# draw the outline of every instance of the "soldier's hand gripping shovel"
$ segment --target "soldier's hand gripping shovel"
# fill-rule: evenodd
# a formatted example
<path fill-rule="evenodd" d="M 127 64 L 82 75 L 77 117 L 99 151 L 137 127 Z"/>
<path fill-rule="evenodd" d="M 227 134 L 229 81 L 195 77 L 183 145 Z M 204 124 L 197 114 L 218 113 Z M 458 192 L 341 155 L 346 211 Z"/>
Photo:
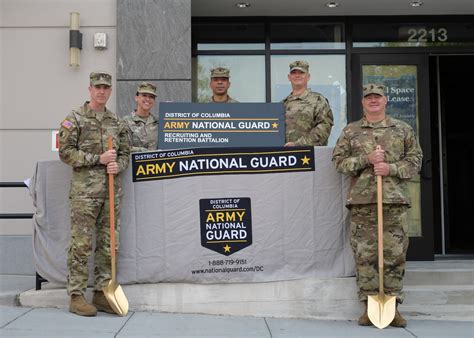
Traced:
<path fill-rule="evenodd" d="M 396 308 L 396 297 L 385 295 L 384 290 L 384 284 L 383 280 L 384 272 L 383 245 L 383 215 L 382 192 L 382 177 L 377 174 L 377 203 L 378 235 L 378 258 L 379 290 L 378 295 L 369 295 L 368 298 L 367 310 L 370 321 L 378 328 L 382 329 L 388 326 L 394 319 Z M 379 145 L 376 149 L 381 149 Z"/>
<path fill-rule="evenodd" d="M 110 224 L 110 239 L 111 261 L 111 279 L 107 285 L 102 290 L 109 304 L 116 314 L 120 316 L 126 316 L 129 309 L 129 304 L 121 286 L 116 283 L 116 264 L 115 241 L 115 220 L 114 203 L 115 199 L 114 186 L 114 174 L 108 174 L 109 184 L 109 206 L 110 212 L 109 216 Z M 113 148 L 111 135 L 108 139 L 108 150 L 112 150 Z"/>

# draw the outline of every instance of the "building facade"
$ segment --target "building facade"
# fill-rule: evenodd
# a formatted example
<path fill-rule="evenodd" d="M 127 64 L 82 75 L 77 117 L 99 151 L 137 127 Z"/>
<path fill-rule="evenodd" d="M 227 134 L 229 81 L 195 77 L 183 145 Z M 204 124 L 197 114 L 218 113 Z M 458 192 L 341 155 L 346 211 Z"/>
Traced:
<path fill-rule="evenodd" d="M 414 205 L 410 212 L 411 259 L 433 259 L 434 255 L 474 254 L 470 238 L 474 235 L 469 213 L 474 204 L 471 192 L 474 188 L 474 144 L 469 135 L 472 118 L 467 98 L 474 86 L 471 80 L 474 69 L 474 9 L 470 0 L 459 0 L 451 7 L 443 1 L 432 1 L 417 7 L 383 0 L 375 4 L 362 0 L 331 7 L 327 1 L 302 1 L 296 4 L 285 1 L 249 1 L 239 4 L 235 1 L 197 0 L 126 0 L 74 1 L 58 0 L 53 2 L 0 0 L 0 148 L 1 154 L 0 183 L 21 182 L 32 176 L 38 160 L 58 160 L 54 134 L 62 120 L 70 110 L 81 105 L 88 97 L 88 74 L 94 70 L 104 70 L 113 74 L 114 82 L 109 108 L 123 116 L 133 110 L 136 85 L 144 80 L 157 84 L 157 101 L 198 102 L 209 96 L 209 70 L 218 65 L 231 69 L 230 95 L 241 102 L 278 102 L 289 93 L 288 63 L 302 58 L 310 63 L 310 87 L 328 97 L 335 116 L 335 125 L 330 140 L 332 146 L 345 124 L 361 117 L 361 85 L 366 82 L 383 82 L 388 88 L 389 114 L 405 120 L 416 129 L 425 156 L 421 174 L 410 184 Z M 15 219 L 3 217 L 0 221 L 0 245 L 2 254 L 1 273 L 34 273 L 31 244 L 32 227 L 30 219 Z M 0 191 L 1 213 L 31 213 L 34 209 L 27 189 L 2 187 Z M 70 66 L 70 12 L 80 12 L 79 31 L 83 34 L 79 66 Z M 105 32 L 106 46 L 94 46 L 94 35 Z"/>

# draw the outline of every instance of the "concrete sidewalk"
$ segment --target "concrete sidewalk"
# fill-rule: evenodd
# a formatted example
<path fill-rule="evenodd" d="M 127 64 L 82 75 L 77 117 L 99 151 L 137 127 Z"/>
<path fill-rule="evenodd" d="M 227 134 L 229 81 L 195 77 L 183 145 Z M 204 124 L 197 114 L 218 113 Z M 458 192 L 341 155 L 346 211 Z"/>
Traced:
<path fill-rule="evenodd" d="M 100 312 L 96 317 L 82 317 L 73 314 L 64 309 L 29 308 L 10 306 L 0 306 L 0 337 L 7 337 L 474 337 L 474 322 L 435 321 L 413 320 L 408 322 L 408 328 L 402 329 L 389 327 L 382 330 L 372 327 L 361 327 L 354 321 L 308 320 L 268 318 L 220 316 L 189 314 L 175 314 L 148 312 L 130 312 L 125 318 Z"/>
<path fill-rule="evenodd" d="M 389 327 L 383 330 L 372 327 L 360 327 L 355 320 L 325 320 L 227 316 L 195 314 L 131 311 L 125 318 L 100 312 L 96 317 L 83 317 L 70 313 L 67 309 L 49 308 L 32 308 L 18 306 L 16 295 L 34 287 L 34 276 L 10 276 L 0 275 L 0 337 L 474 337 L 474 317 L 472 321 L 428 320 L 411 320 L 408 315 L 408 328 L 402 329 Z"/>

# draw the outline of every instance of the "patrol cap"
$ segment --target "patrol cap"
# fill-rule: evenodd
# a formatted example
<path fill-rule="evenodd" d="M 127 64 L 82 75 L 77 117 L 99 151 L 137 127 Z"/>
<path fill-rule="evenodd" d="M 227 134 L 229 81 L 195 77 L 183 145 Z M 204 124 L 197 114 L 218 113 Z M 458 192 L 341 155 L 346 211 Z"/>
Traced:
<path fill-rule="evenodd" d="M 142 94 L 147 94 L 152 95 L 156 97 L 156 87 L 154 84 L 147 82 L 142 82 L 138 85 L 137 92 L 137 93 Z"/>
<path fill-rule="evenodd" d="M 94 86 L 99 85 L 106 85 L 110 87 L 112 86 L 112 77 L 109 73 L 102 71 L 96 71 L 98 72 L 94 72 L 90 73 L 90 84 Z"/>
<path fill-rule="evenodd" d="M 230 73 L 229 69 L 221 67 L 216 67 L 218 68 L 211 69 L 211 78 L 219 77 L 224 78 L 228 78 L 230 77 Z"/>
<path fill-rule="evenodd" d="M 299 70 L 305 73 L 309 73 L 309 65 L 307 61 L 299 60 L 300 61 L 295 61 L 291 63 L 290 62 L 289 68 L 290 66 L 290 72 L 294 70 Z"/>
<path fill-rule="evenodd" d="M 376 94 L 382 96 L 386 95 L 385 94 L 385 87 L 382 85 L 377 84 L 373 83 L 370 83 L 363 86 L 363 95 L 364 97 L 371 94 Z"/>

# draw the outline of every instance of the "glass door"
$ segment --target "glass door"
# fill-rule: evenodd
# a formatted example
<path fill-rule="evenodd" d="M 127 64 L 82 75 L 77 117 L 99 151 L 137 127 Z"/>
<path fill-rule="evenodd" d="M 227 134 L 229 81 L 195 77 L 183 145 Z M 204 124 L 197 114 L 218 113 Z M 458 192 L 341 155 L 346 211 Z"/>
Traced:
<path fill-rule="evenodd" d="M 409 188 L 412 205 L 408 212 L 408 233 L 410 237 L 410 243 L 408 253 L 408 260 L 433 260 L 434 243 L 433 238 L 433 215 L 432 198 L 430 128 L 428 57 L 421 55 L 396 55 L 392 54 L 384 55 L 379 54 L 361 55 L 357 54 L 353 56 L 352 107 L 353 112 L 352 117 L 355 121 L 362 117 L 361 96 L 362 85 L 371 82 L 384 84 L 386 88 L 386 95 L 388 99 L 387 114 L 405 122 L 412 126 L 418 138 L 423 151 L 424 157 L 421 174 L 409 181 Z"/>

